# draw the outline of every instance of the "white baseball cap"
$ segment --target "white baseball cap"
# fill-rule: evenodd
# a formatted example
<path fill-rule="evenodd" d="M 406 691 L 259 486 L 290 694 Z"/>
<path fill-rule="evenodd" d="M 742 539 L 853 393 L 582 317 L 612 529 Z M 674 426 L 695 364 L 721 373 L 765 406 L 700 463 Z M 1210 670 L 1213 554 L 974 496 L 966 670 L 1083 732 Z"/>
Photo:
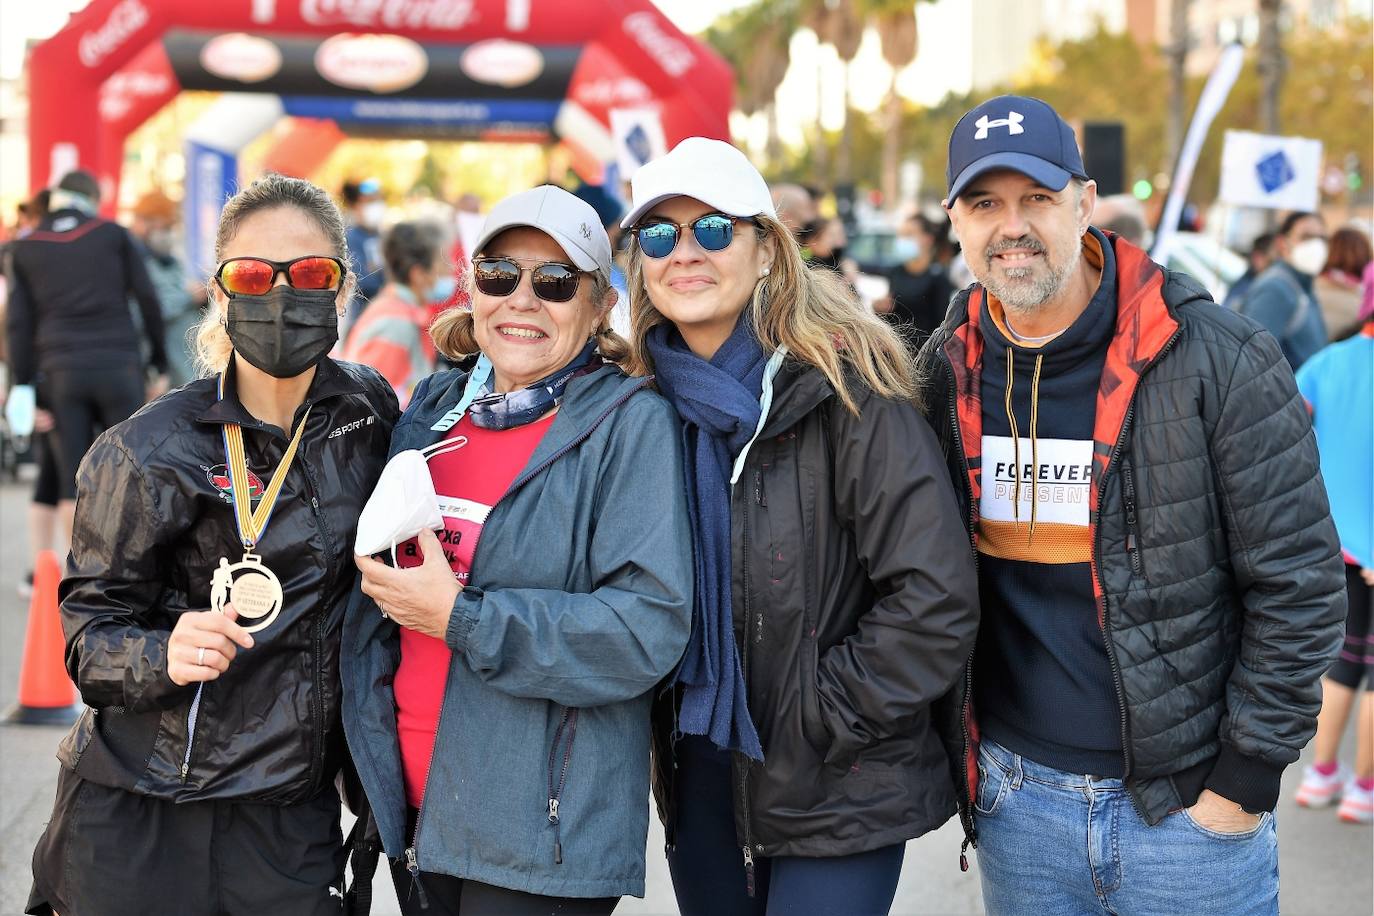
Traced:
<path fill-rule="evenodd" d="M 472 257 L 483 254 L 485 246 L 502 231 L 517 227 L 530 227 L 550 235 L 579 270 L 599 273 L 609 280 L 612 256 L 609 239 L 594 208 L 568 191 L 552 185 L 545 185 L 507 197 L 495 205 L 487 216 L 479 237 L 473 247 Z"/>
<path fill-rule="evenodd" d="M 728 143 L 701 137 L 690 137 L 683 140 L 668 154 L 641 167 L 632 178 L 632 202 L 630 211 L 621 222 L 621 228 L 629 229 L 661 201 L 679 196 L 694 198 L 722 213 L 741 218 L 765 215 L 776 220 L 777 216 L 768 186 L 759 172 L 742 152 Z"/>

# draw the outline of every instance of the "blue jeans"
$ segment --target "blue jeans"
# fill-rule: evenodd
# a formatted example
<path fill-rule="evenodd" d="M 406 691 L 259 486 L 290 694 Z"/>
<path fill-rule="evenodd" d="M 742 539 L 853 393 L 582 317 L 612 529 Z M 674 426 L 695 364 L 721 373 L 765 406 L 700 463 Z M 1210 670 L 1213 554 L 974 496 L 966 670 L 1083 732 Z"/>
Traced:
<path fill-rule="evenodd" d="M 1137 813 L 1121 780 L 1070 774 L 1032 762 L 985 738 L 979 753 L 979 782 L 974 807 L 978 838 L 978 855 L 985 908 L 988 914 L 1035 914 L 1039 916 L 1164 916 L 1168 914 L 1252 916 L 1278 914 L 1278 853 L 1273 813 L 1265 813 L 1256 828 L 1240 834 L 1222 834 L 1198 825 L 1187 811 L 1174 812 L 1152 828 Z"/>

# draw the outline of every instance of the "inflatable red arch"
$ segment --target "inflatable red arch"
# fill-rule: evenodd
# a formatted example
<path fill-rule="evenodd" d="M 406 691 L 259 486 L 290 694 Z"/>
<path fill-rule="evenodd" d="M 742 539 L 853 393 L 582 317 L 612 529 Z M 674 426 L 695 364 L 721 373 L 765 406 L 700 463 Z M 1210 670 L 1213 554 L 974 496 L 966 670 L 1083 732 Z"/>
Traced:
<path fill-rule="evenodd" d="M 614 108 L 656 109 L 668 146 L 691 134 L 727 139 L 734 80 L 727 64 L 700 42 L 683 34 L 647 0 L 93 0 L 56 35 L 34 48 L 29 61 L 31 189 L 41 189 L 76 165 L 94 171 L 103 183 L 106 210 L 114 207 L 126 137 L 185 88 L 279 94 L 296 93 L 304 112 L 321 117 L 352 103 L 356 110 L 403 98 L 420 112 L 456 111 L 461 118 L 539 118 L 558 108 L 550 122 L 607 128 Z"/>

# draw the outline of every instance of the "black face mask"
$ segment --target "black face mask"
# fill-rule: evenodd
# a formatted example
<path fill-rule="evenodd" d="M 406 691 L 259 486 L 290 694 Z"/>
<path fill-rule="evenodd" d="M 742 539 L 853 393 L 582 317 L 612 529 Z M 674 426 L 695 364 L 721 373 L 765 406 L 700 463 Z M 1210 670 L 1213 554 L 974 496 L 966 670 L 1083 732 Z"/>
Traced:
<path fill-rule="evenodd" d="M 251 365 L 276 378 L 292 378 L 306 371 L 327 355 L 338 339 L 337 290 L 299 290 L 280 284 L 262 296 L 242 295 L 230 299 L 226 327 L 235 350 Z"/>

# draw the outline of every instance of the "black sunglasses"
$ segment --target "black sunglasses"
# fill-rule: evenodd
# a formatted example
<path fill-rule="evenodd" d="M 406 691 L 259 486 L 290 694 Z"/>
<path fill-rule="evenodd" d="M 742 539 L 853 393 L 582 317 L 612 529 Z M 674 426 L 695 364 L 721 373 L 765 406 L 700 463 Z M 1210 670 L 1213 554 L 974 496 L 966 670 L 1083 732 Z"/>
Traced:
<path fill-rule="evenodd" d="M 576 296 L 582 272 L 573 266 L 556 261 L 538 262 L 528 267 L 523 267 L 512 257 L 478 257 L 473 260 L 474 281 L 478 291 L 486 295 L 500 297 L 509 296 L 517 290 L 522 274 L 527 271 L 531 273 L 531 288 L 538 298 L 551 302 L 567 302 Z"/>
<path fill-rule="evenodd" d="M 755 220 L 714 213 L 704 215 L 688 223 L 677 223 L 663 219 L 656 219 L 639 224 L 633 231 L 643 253 L 650 258 L 659 259 L 669 256 L 675 249 L 680 238 L 681 230 L 690 228 L 697 243 L 704 251 L 713 252 L 724 250 L 732 243 L 735 223 L 742 221 L 756 225 Z"/>

